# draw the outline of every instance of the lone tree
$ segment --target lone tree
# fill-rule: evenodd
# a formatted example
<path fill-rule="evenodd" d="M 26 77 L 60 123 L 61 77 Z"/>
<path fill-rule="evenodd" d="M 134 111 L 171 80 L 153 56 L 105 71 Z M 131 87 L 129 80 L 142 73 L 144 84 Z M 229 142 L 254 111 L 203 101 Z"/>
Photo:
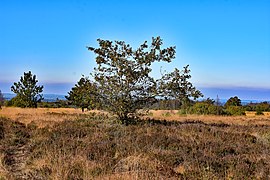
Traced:
<path fill-rule="evenodd" d="M 243 115 L 245 114 L 245 110 L 243 106 L 242 108 L 241 100 L 236 96 L 235 97 L 231 97 L 225 104 L 224 107 L 226 108 L 225 110 L 227 115 Z"/>
<path fill-rule="evenodd" d="M 82 110 L 83 113 L 86 107 L 88 110 L 91 109 L 97 108 L 99 103 L 98 96 L 98 90 L 97 85 L 88 78 L 83 76 L 72 89 L 69 93 L 68 91 L 68 96 L 66 96 L 66 98 L 71 104 L 81 108 Z"/>
<path fill-rule="evenodd" d="M 233 106 L 241 106 L 241 100 L 236 96 L 234 97 L 232 97 L 228 99 L 224 106 L 226 107 Z"/>
<path fill-rule="evenodd" d="M 4 105 L 4 97 L 0 89 L 0 108 L 1 110 L 3 103 Z"/>
<path fill-rule="evenodd" d="M 157 84 L 156 80 L 150 76 L 151 70 L 152 72 L 151 65 L 155 62 L 161 62 L 159 61 L 170 62 L 175 58 L 175 47 L 162 48 L 162 40 L 159 36 L 152 39 L 151 45 L 148 45 L 147 40 L 136 49 L 134 49 L 123 41 L 111 41 L 98 39 L 99 48 L 87 47 L 89 51 L 93 51 L 97 55 L 96 58 L 97 68 L 94 69 L 93 75 L 100 89 L 100 97 L 103 103 L 103 108 L 117 115 L 122 123 L 129 123 L 135 115 L 137 110 L 144 107 L 146 104 L 153 103 L 157 94 L 156 84 Z"/>
<path fill-rule="evenodd" d="M 159 82 L 159 87 L 161 96 L 171 99 L 174 99 L 179 101 L 181 106 L 185 109 L 190 103 L 191 99 L 195 100 L 200 97 L 203 97 L 203 94 L 193 86 L 193 85 L 189 80 L 191 77 L 190 72 L 189 65 L 186 66 L 182 68 L 184 69 L 180 71 L 180 70 L 176 68 L 173 72 L 163 75 L 160 81 Z"/>
<path fill-rule="evenodd" d="M 44 92 L 43 91 L 43 86 L 38 86 L 37 84 L 38 80 L 36 79 L 36 75 L 32 75 L 31 71 L 27 72 L 24 72 L 24 76 L 21 77 L 19 82 L 14 82 L 14 84 L 15 85 L 11 86 L 11 91 L 13 91 L 16 95 L 17 93 L 16 97 L 14 97 L 12 101 L 13 101 L 15 106 L 26 108 L 27 107 L 32 107 L 36 108 L 37 107 L 37 103 L 41 101 L 43 98 L 43 97 L 40 93 Z"/>

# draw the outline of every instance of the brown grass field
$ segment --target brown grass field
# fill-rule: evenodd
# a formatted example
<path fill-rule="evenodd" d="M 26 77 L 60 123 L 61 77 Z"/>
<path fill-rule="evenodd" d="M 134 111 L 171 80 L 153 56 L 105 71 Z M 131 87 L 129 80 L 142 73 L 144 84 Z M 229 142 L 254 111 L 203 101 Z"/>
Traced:
<path fill-rule="evenodd" d="M 257 116 L 250 112 L 245 116 L 208 116 L 180 115 L 175 111 L 156 111 L 152 110 L 144 117 L 145 121 L 140 121 L 136 124 L 127 126 L 120 124 L 116 117 L 110 116 L 106 113 L 97 111 L 91 111 L 83 113 L 79 109 L 63 108 L 54 109 L 44 108 L 32 109 L 10 108 L 3 107 L 0 111 L 0 179 L 54 179 L 58 180 L 81 179 L 270 179 L 270 118 L 269 114 Z"/>
<path fill-rule="evenodd" d="M 25 124 L 29 124 L 29 123 L 33 122 L 39 127 L 51 126 L 52 125 L 57 122 L 61 122 L 67 120 L 75 120 L 81 117 L 82 116 L 88 114 L 86 113 L 82 113 L 80 109 L 68 108 L 28 108 L 8 107 L 3 107 L 0 111 L 0 118 L 1 116 L 7 118 L 11 120 L 18 121 Z M 87 113 L 101 113 L 97 111 L 92 110 L 94 111 L 90 111 Z"/>
<path fill-rule="evenodd" d="M 149 112 L 152 118 L 161 120 L 163 119 L 167 120 L 186 121 L 192 121 L 196 120 L 197 121 L 201 121 L 207 123 L 222 123 L 240 125 L 270 125 L 270 113 L 266 112 L 264 114 L 266 115 L 262 115 L 258 116 L 254 114 L 257 112 L 246 112 L 246 116 L 224 116 L 204 115 L 180 115 L 178 114 L 178 110 L 150 110 Z"/>
<path fill-rule="evenodd" d="M 82 113 L 80 109 L 68 108 L 27 108 L 7 107 L 3 107 L 0 111 L 0 116 L 4 117 L 27 124 L 31 122 L 35 122 L 38 127 L 43 127 L 54 124 L 56 122 L 61 122 L 67 120 L 75 120 L 81 117 L 90 113 L 106 113 L 94 110 Z M 179 115 L 177 110 L 150 110 L 146 117 L 155 119 L 159 120 L 176 121 L 201 121 L 207 123 L 224 123 L 228 124 L 249 125 L 270 125 L 270 112 L 264 112 L 264 115 L 256 116 L 254 112 L 246 112 L 246 116 L 225 116 L 203 115 Z"/>

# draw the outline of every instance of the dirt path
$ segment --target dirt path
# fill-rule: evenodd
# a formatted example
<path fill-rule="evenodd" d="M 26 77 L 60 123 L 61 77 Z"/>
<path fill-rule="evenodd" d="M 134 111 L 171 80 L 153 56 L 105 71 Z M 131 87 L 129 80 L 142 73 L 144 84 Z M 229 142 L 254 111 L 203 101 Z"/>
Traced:
<path fill-rule="evenodd" d="M 28 150 L 29 148 L 27 142 L 26 144 L 22 144 L 14 146 L 11 146 L 6 149 L 6 152 L 4 157 L 4 161 L 6 168 L 9 172 L 12 178 L 17 179 L 28 179 L 30 178 L 28 173 L 26 172 L 25 171 L 26 164 L 28 157 Z"/>
<path fill-rule="evenodd" d="M 6 121 L 4 126 L 2 122 L 2 131 L 1 143 L 2 149 L 1 151 L 3 159 L 2 160 L 2 165 L 3 165 L 7 175 L 7 179 L 33 179 L 29 171 L 26 166 L 30 155 L 30 140 L 31 136 L 28 129 L 23 123 L 15 122 L 8 122 Z"/>

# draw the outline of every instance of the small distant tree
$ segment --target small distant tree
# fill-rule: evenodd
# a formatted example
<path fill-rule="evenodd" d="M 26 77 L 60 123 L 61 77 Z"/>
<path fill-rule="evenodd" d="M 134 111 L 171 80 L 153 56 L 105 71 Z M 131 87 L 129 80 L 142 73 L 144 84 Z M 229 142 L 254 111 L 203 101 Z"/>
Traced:
<path fill-rule="evenodd" d="M 162 79 L 159 82 L 159 88 L 161 92 L 161 95 L 167 98 L 179 100 L 181 104 L 181 107 L 185 109 L 188 108 L 191 103 L 191 100 L 195 100 L 200 97 L 203 97 L 203 94 L 193 86 L 193 85 L 189 80 L 191 77 L 190 72 L 189 65 L 188 65 L 184 67 L 182 71 L 176 68 L 173 72 L 163 75 Z"/>
<path fill-rule="evenodd" d="M 270 104 L 267 102 L 263 102 L 256 104 L 255 108 L 256 114 L 257 115 L 263 115 L 263 112 L 269 112 L 270 110 Z"/>
<path fill-rule="evenodd" d="M 2 104 L 3 105 L 5 100 L 3 95 L 0 89 L 0 110 L 2 108 Z"/>
<path fill-rule="evenodd" d="M 232 97 L 228 99 L 224 106 L 226 107 L 231 106 L 242 106 L 241 101 L 237 96 L 233 97 Z"/>
<path fill-rule="evenodd" d="M 72 89 L 69 93 L 68 91 L 68 96 L 66 96 L 66 98 L 71 104 L 81 108 L 83 113 L 85 108 L 89 110 L 92 109 L 97 108 L 99 105 L 100 104 L 98 96 L 99 96 L 98 91 L 97 85 L 88 78 L 83 76 Z"/>
<path fill-rule="evenodd" d="M 231 97 L 225 104 L 224 107 L 226 108 L 225 110 L 227 115 L 244 115 L 245 113 L 245 109 L 246 108 L 242 107 L 241 101 L 236 95 L 235 97 Z"/>
<path fill-rule="evenodd" d="M 147 40 L 136 49 L 134 49 L 123 41 L 111 41 L 98 39 L 99 48 L 88 47 L 88 50 L 92 51 L 97 55 L 96 58 L 97 68 L 93 69 L 95 70 L 93 75 L 100 89 L 100 96 L 102 100 L 104 109 L 117 115 L 122 123 L 129 123 L 136 114 L 136 111 L 154 102 L 157 94 L 156 87 L 156 80 L 150 76 L 151 70 L 152 72 L 151 65 L 155 62 L 161 62 L 159 61 L 170 62 L 175 58 L 175 47 L 169 47 L 162 50 L 162 40 L 159 36 L 152 39 L 151 45 L 148 45 Z"/>
<path fill-rule="evenodd" d="M 39 86 L 37 85 L 38 81 L 36 78 L 36 75 L 32 75 L 31 71 L 27 72 L 24 72 L 24 75 L 21 77 L 19 82 L 14 82 L 14 84 L 15 85 L 11 86 L 11 91 L 12 91 L 17 95 L 12 100 L 14 106 L 23 107 L 23 108 L 30 107 L 35 108 L 37 107 L 37 103 L 41 101 L 43 99 L 43 95 L 41 94 L 39 94 L 43 92 L 43 86 Z"/>

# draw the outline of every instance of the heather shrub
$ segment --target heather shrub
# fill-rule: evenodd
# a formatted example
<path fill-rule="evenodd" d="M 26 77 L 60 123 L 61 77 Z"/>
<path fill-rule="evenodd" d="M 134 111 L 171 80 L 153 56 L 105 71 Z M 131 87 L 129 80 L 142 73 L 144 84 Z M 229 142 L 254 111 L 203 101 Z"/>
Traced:
<path fill-rule="evenodd" d="M 137 121 L 137 125 L 123 125 L 115 118 L 104 115 L 90 114 L 81 117 L 77 120 L 60 122 L 50 126 L 39 128 L 33 122 L 27 125 L 6 119 L 0 118 L 0 148 L 2 166 L 5 170 L 4 177 L 8 179 L 22 179 L 22 174 L 25 179 L 115 179 L 133 179 L 138 178 L 147 179 L 267 179 L 270 174 L 270 149 L 269 126 L 252 125 L 248 126 L 222 124 L 207 124 L 200 121 L 188 121 L 184 122 L 153 120 Z M 22 169 L 18 164 L 24 165 Z"/>

